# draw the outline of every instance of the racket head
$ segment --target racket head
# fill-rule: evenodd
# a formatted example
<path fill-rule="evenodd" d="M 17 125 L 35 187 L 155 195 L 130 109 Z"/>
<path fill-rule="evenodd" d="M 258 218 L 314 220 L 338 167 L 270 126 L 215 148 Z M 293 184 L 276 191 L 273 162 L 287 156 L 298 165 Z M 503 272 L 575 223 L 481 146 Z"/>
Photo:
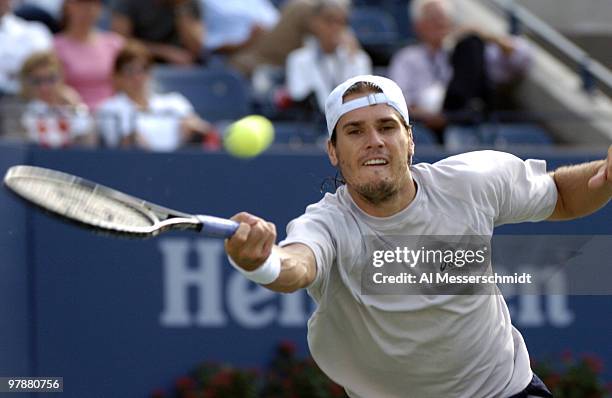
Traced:
<path fill-rule="evenodd" d="M 114 235 L 141 238 L 151 237 L 169 229 L 189 229 L 200 230 L 203 224 L 196 216 L 180 212 L 151 203 L 116 190 L 70 174 L 46 168 L 23 165 L 10 167 L 4 178 L 4 185 L 22 199 L 53 215 L 87 228 Z"/>

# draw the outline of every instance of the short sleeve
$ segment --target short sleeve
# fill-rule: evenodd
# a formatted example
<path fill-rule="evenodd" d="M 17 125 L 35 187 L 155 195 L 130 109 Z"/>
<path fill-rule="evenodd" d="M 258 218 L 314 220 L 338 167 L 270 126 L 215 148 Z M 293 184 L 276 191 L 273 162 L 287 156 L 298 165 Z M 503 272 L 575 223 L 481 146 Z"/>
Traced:
<path fill-rule="evenodd" d="M 300 243 L 309 247 L 313 252 L 316 260 L 317 272 L 316 278 L 308 288 L 310 293 L 316 299 L 321 297 L 331 266 L 335 259 L 336 255 L 336 245 L 333 232 L 331 229 L 332 221 L 329 210 L 320 202 L 307 207 L 305 214 L 295 219 L 288 224 L 287 229 L 287 238 L 278 244 L 280 247 L 295 243 Z"/>
<path fill-rule="evenodd" d="M 553 178 L 547 173 L 545 160 L 528 159 L 524 161 L 512 155 L 506 154 L 503 158 L 503 168 L 498 175 L 492 177 L 497 179 L 494 185 L 496 189 L 501 190 L 499 205 L 495 226 L 510 223 L 516 223 L 528 221 L 541 221 L 549 217 L 554 210 L 557 200 L 557 189 Z"/>
<path fill-rule="evenodd" d="M 524 161 L 509 153 L 488 150 L 464 153 L 447 158 L 434 164 L 436 189 L 440 194 L 461 204 L 466 211 L 476 209 L 487 216 L 496 227 L 503 224 L 545 220 L 551 215 L 556 205 L 557 191 L 553 178 L 546 172 L 546 161 L 532 159 Z"/>

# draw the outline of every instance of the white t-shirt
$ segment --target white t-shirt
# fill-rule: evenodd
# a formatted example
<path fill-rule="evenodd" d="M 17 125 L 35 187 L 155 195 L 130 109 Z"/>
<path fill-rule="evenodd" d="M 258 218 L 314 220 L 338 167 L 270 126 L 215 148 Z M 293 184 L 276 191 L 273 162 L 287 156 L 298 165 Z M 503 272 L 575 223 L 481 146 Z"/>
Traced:
<path fill-rule="evenodd" d="M 119 93 L 101 103 L 96 113 L 96 117 L 99 131 L 106 145 L 110 147 L 118 146 L 123 138 L 133 133 L 139 133 L 149 145 L 148 149 L 155 151 L 172 151 L 178 148 L 182 143 L 180 124 L 183 118 L 195 113 L 191 103 L 182 95 L 178 93 L 152 94 L 149 99 L 149 108 L 147 112 L 140 111 L 136 104 L 124 93 Z"/>
<path fill-rule="evenodd" d="M 52 48 L 52 38 L 51 34 L 43 24 L 35 22 L 26 21 L 12 14 L 7 14 L 0 17 L 0 90 L 13 94 L 19 90 L 19 82 L 18 75 L 23 63 L 33 52 L 38 51 L 47 50 Z"/>
<path fill-rule="evenodd" d="M 34 100 L 27 104 L 21 119 L 22 125 L 25 129 L 29 142 L 38 144 L 45 147 L 54 148 L 66 147 L 72 144 L 76 138 L 82 136 L 92 133 L 94 129 L 94 124 L 90 114 L 86 106 L 84 105 L 77 107 L 51 107 L 47 104 L 38 100 Z"/>
<path fill-rule="evenodd" d="M 305 214 L 291 222 L 287 228 L 287 237 L 280 246 L 296 242 L 308 245 L 314 252 L 317 265 L 317 277 L 308 290 L 318 305 L 308 324 L 308 342 L 313 357 L 323 371 L 346 389 L 352 398 L 505 398 L 523 390 L 532 379 L 527 349 L 521 335 L 511 324 L 507 306 L 502 295 L 361 295 L 361 274 L 368 261 L 364 237 L 402 235 L 470 235 L 491 236 L 496 225 L 546 219 L 555 207 L 557 192 L 553 179 L 547 174 L 545 162 L 536 160 L 523 161 L 512 155 L 491 150 L 457 155 L 433 164 L 422 163 L 410 167 L 418 189 L 413 202 L 397 214 L 384 218 L 372 217 L 361 210 L 353 201 L 345 187 L 340 187 L 335 194 L 328 194 L 318 203 L 308 206 Z"/>

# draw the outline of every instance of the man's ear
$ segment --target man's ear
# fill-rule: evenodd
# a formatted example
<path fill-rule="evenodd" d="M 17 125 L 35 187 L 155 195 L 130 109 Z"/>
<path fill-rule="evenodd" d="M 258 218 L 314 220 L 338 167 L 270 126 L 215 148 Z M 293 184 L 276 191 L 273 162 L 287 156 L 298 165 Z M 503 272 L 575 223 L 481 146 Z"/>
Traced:
<path fill-rule="evenodd" d="M 413 135 L 413 127 L 411 126 L 410 125 L 407 129 L 408 136 L 409 140 L 409 156 L 410 160 L 411 160 L 414 154 L 415 149 L 415 145 Z"/>
<path fill-rule="evenodd" d="M 327 150 L 329 159 L 331 163 L 334 167 L 338 167 L 338 162 L 335 145 L 333 144 L 331 140 L 327 140 Z"/>

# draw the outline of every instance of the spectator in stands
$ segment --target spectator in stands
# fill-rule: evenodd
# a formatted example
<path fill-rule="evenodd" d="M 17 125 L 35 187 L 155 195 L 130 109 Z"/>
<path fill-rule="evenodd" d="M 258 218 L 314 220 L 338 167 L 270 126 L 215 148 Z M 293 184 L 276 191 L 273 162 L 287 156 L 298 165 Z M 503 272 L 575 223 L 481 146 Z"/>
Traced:
<path fill-rule="evenodd" d="M 56 52 L 63 66 L 66 82 L 76 90 L 90 109 L 95 110 L 100 103 L 113 94 L 112 77 L 112 71 L 114 60 L 124 41 L 121 36 L 113 32 L 102 32 L 97 29 L 96 24 L 101 14 L 103 5 L 101 0 L 65 0 L 63 8 L 63 31 L 55 37 L 54 43 Z"/>
<path fill-rule="evenodd" d="M 121 34 L 125 37 L 141 40 L 153 55 L 156 62 L 180 65 L 191 65 L 202 61 L 203 45 L 205 30 L 201 20 L 201 14 L 198 0 L 112 0 L 111 5 L 112 16 L 111 29 Z"/>
<path fill-rule="evenodd" d="M 265 65 L 284 67 L 288 53 L 302 46 L 305 38 L 309 33 L 309 23 L 310 17 L 318 5 L 328 0 L 286 0 L 282 7 L 280 16 L 274 25 L 267 25 L 262 22 L 255 23 L 252 16 L 243 16 L 240 20 L 237 14 L 231 14 L 227 16 L 220 14 L 216 17 L 218 22 L 209 28 L 208 35 L 214 38 L 217 34 L 212 28 L 222 26 L 226 28 L 230 26 L 234 27 L 240 24 L 246 24 L 251 27 L 249 38 L 238 45 L 228 45 L 224 47 L 217 45 L 207 45 L 208 50 L 216 50 L 226 55 L 229 64 L 247 76 L 251 76 L 258 66 Z M 234 4 L 237 9 L 237 4 L 241 4 L 240 9 L 250 8 L 252 10 L 256 9 L 250 0 L 235 0 L 227 3 Z M 344 40 L 356 48 L 358 44 L 350 29 L 346 29 L 343 34 Z M 266 20 L 272 20 L 273 11 L 270 11 L 273 6 L 269 0 L 259 0 L 259 8 L 264 7 L 271 16 Z M 215 3 L 222 2 L 222 0 L 200 0 L 205 4 L 211 1 Z M 217 10 L 224 9 L 219 6 Z"/>
<path fill-rule="evenodd" d="M 293 101 L 298 102 L 308 101 L 309 96 L 314 99 L 318 110 L 322 116 L 324 111 L 326 98 L 337 85 L 353 76 L 371 74 L 372 64 L 370 57 L 361 49 L 350 47 L 343 41 L 343 35 L 347 28 L 350 4 L 348 0 L 329 0 L 320 2 L 314 9 L 309 21 L 309 29 L 312 34 L 306 41 L 305 45 L 289 54 L 286 66 L 286 84 L 289 95 Z"/>
<path fill-rule="evenodd" d="M 414 27 L 421 43 L 404 48 L 394 55 L 390 65 L 389 75 L 402 89 L 408 103 L 412 117 L 438 133 L 441 139 L 444 127 L 450 123 L 468 123 L 476 121 L 495 106 L 494 85 L 507 83 L 519 77 L 527 70 L 531 59 L 529 47 L 525 41 L 517 37 L 501 36 L 490 34 L 476 28 L 455 26 L 453 19 L 453 3 L 448 0 L 413 0 L 410 4 L 410 12 Z M 457 42 L 453 49 L 448 48 L 447 44 L 453 40 Z"/>
<path fill-rule="evenodd" d="M 53 33 L 58 33 L 60 30 L 60 26 L 62 15 L 63 0 L 21 0 L 18 7 L 15 10 L 15 14 L 24 19 L 30 21 L 37 21 L 43 23 Z"/>
<path fill-rule="evenodd" d="M 19 90 L 19 86 L 18 75 L 23 62 L 29 55 L 36 51 L 48 49 L 52 46 L 52 36 L 46 27 L 39 23 L 26 21 L 16 16 L 12 13 L 11 0 L 0 0 L 0 95 L 5 94 L 17 94 Z"/>
<path fill-rule="evenodd" d="M 66 147 L 74 144 L 79 145 L 92 146 L 96 145 L 96 137 L 94 133 L 94 123 L 86 107 L 75 90 L 64 84 L 60 62 L 56 55 L 52 51 L 35 52 L 24 62 L 20 75 L 23 96 L 27 102 L 21 119 L 28 141 L 45 147 L 54 148 Z"/>
<path fill-rule="evenodd" d="M 155 151 L 171 151 L 190 143 L 202 143 L 206 149 L 219 149 L 220 139 L 212 125 L 197 116 L 192 106 L 186 98 L 178 93 L 156 94 L 149 89 L 152 54 L 141 44 L 131 41 L 120 52 L 115 62 L 113 75 L 117 93 L 102 104 L 98 110 L 97 115 L 99 130 L 107 146 L 112 147 L 133 145 L 143 149 Z"/>

